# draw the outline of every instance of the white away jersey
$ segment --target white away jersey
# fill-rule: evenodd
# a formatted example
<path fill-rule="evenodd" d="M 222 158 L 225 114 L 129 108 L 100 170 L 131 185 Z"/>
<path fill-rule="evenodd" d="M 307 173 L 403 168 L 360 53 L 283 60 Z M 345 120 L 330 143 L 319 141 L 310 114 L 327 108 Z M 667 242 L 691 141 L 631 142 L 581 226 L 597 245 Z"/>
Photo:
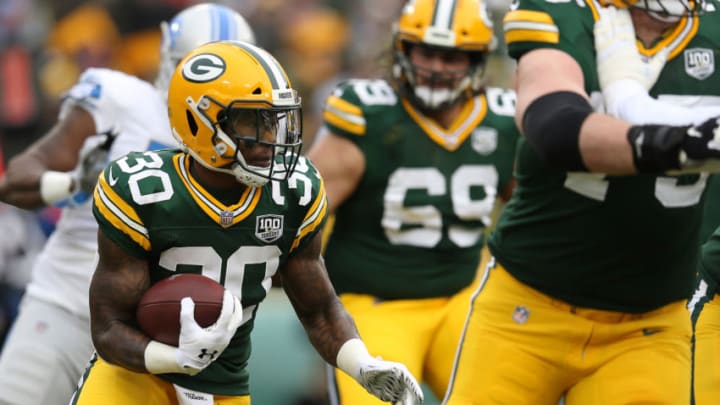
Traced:
<path fill-rule="evenodd" d="M 153 85 L 130 75 L 107 69 L 92 68 L 85 71 L 76 85 L 65 95 L 60 112 L 60 119 L 64 118 L 74 106 L 80 106 L 89 112 L 93 118 L 98 133 L 113 131 L 117 136 L 110 150 L 109 160 L 116 159 L 132 151 L 142 151 L 176 147 L 177 143 L 172 136 L 168 121 L 166 104 L 162 95 Z M 28 294 L 60 305 L 80 316 L 89 317 L 88 304 L 88 290 L 91 276 L 96 264 L 97 224 L 92 214 L 91 199 L 87 198 L 78 205 L 64 207 L 56 229 L 48 241 L 47 247 L 38 258 L 33 271 L 33 278 L 27 290 Z M 85 143 L 96 141 L 91 136 Z"/>

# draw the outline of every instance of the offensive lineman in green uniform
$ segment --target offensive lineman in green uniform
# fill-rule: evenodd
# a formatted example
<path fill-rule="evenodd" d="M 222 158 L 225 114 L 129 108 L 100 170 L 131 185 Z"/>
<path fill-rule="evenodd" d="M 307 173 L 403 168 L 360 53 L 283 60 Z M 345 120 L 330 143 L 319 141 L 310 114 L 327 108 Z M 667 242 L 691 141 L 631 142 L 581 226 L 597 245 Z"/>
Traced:
<path fill-rule="evenodd" d="M 328 280 L 320 255 L 322 226 L 327 214 L 326 198 L 322 180 L 311 162 L 299 156 L 302 126 L 300 100 L 282 68 L 268 52 L 247 43 L 226 41 L 206 44 L 189 53 L 178 65 L 169 85 L 168 102 L 171 128 L 185 150 L 133 153 L 111 163 L 101 175 L 95 192 L 93 210 L 99 224 L 99 261 L 90 289 L 92 336 L 98 352 L 74 398 L 75 404 L 250 404 L 247 368 L 254 317 L 271 284 L 272 275 L 279 272 L 285 289 L 311 341 L 322 357 L 356 378 L 369 391 L 386 401 L 408 404 L 422 402 L 422 392 L 404 365 L 370 357 Z M 205 329 L 197 325 L 193 316 L 194 303 L 185 297 L 181 305 L 179 346 L 175 347 L 154 341 L 137 329 L 133 310 L 144 291 L 152 284 L 175 273 L 200 273 L 225 285 L 222 313 L 215 324 Z"/>
<path fill-rule="evenodd" d="M 523 132 L 516 163 L 517 187 L 489 241 L 492 258 L 484 284 L 478 289 L 456 363 L 455 378 L 448 391 L 446 404 L 511 404 L 553 405 L 563 394 L 567 405 L 651 403 L 656 404 L 687 404 L 690 396 L 690 321 L 682 302 L 691 294 L 706 173 L 668 175 L 668 170 L 695 171 L 708 169 L 720 155 L 715 143 L 718 124 L 714 118 L 697 127 L 650 125 L 672 118 L 686 119 L 683 109 L 646 96 L 655 78 L 639 76 L 635 87 L 613 87 L 613 80 L 604 83 L 601 96 L 598 68 L 616 49 L 612 46 L 601 46 L 601 37 L 594 38 L 594 30 L 603 5 L 595 1 L 561 1 L 521 0 L 514 3 L 503 22 L 510 55 L 518 60 L 517 81 L 518 99 L 516 121 Z M 701 3 L 672 0 L 647 0 L 622 11 L 638 34 L 638 49 L 632 28 L 631 49 L 650 58 L 669 58 L 650 93 L 680 102 L 717 100 L 720 89 L 720 73 L 706 62 L 718 48 L 720 35 L 716 2 L 701 15 Z M 643 103 L 617 110 L 618 100 L 644 96 Z M 624 121 L 602 113 L 602 101 Z M 628 66 L 617 62 L 616 75 Z"/>
<path fill-rule="evenodd" d="M 419 0 L 408 2 L 398 20 L 394 35 L 394 81 L 353 79 L 342 84 L 328 97 L 323 115 L 326 131 L 309 153 L 326 181 L 330 211 L 336 213 L 336 221 L 324 255 L 330 278 L 348 312 L 352 315 L 364 340 L 374 354 L 406 364 L 413 374 L 427 383 L 436 395 L 442 397 L 448 383 L 456 346 L 464 324 L 470 295 L 480 260 L 484 228 L 490 224 L 490 216 L 498 196 L 510 197 L 514 151 L 519 134 L 513 121 L 515 97 L 513 91 L 484 87 L 482 77 L 488 55 L 494 44 L 492 24 L 483 1 Z M 361 392 L 352 381 L 336 373 L 338 390 L 331 388 L 330 396 L 338 392 L 342 404 L 375 404 L 377 400 Z"/>

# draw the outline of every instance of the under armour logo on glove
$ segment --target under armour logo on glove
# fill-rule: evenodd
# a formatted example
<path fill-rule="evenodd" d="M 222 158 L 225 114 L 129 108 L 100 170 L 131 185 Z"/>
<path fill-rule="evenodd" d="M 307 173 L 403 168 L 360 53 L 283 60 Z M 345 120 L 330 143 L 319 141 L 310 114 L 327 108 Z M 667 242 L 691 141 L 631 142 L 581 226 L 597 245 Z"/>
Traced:
<path fill-rule="evenodd" d="M 210 360 L 214 360 L 215 356 L 219 353 L 218 350 L 214 350 L 211 352 L 207 351 L 209 350 L 205 348 L 203 348 L 198 356 L 198 358 L 203 359 L 205 355 L 210 357 Z"/>
<path fill-rule="evenodd" d="M 214 324 L 204 328 L 199 325 L 194 317 L 195 304 L 190 297 L 186 297 L 181 300 L 180 322 L 181 326 L 177 354 L 177 362 L 181 367 L 193 369 L 198 372 L 204 369 L 219 357 L 228 345 L 242 321 L 242 306 L 239 299 L 226 290 L 223 297 L 223 304 L 219 318 Z"/>

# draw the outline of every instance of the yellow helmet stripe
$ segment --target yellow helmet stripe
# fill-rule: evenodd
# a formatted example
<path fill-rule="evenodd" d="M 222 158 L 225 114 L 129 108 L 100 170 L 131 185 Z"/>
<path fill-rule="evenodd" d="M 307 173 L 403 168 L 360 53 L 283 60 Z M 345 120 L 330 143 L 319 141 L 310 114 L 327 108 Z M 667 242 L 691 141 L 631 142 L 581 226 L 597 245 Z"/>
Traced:
<path fill-rule="evenodd" d="M 505 40 L 507 44 L 515 42 L 542 42 L 556 44 L 559 42 L 559 31 L 557 26 L 551 16 L 544 12 L 524 10 L 515 10 L 507 13 L 503 20 L 503 25 L 505 36 Z"/>
<path fill-rule="evenodd" d="M 438 0 L 436 3 L 433 14 L 431 25 L 440 28 L 447 29 L 451 29 L 453 22 L 455 13 L 456 5 L 457 0 Z"/>
<path fill-rule="evenodd" d="M 277 90 L 282 89 L 286 89 L 290 87 L 288 78 L 286 75 L 284 70 L 276 59 L 266 51 L 260 48 L 250 44 L 241 42 L 236 42 L 237 46 L 243 49 L 254 57 L 264 69 L 272 85 L 272 88 Z"/>

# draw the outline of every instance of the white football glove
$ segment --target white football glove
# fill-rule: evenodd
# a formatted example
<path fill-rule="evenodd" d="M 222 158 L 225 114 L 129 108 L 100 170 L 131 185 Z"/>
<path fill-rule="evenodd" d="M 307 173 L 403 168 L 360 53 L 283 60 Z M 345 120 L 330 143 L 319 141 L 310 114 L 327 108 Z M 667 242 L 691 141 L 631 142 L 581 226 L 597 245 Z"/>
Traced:
<path fill-rule="evenodd" d="M 383 401 L 390 402 L 396 405 L 409 405 L 422 404 L 424 399 L 422 391 L 418 383 L 406 367 L 401 363 L 386 361 L 370 356 L 363 342 L 356 338 L 346 341 L 338 352 L 337 359 L 338 367 L 356 380 L 370 393 Z"/>
<path fill-rule="evenodd" d="M 642 86 L 646 91 L 653 86 L 665 64 L 670 50 L 666 47 L 651 57 L 642 57 L 637 49 L 635 32 L 629 9 L 620 9 L 613 7 L 601 7 L 598 11 L 600 17 L 594 26 L 594 35 L 597 60 L 597 69 L 600 85 L 603 92 L 612 85 L 624 80 L 634 81 Z"/>
<path fill-rule="evenodd" d="M 357 381 L 369 392 L 383 401 L 391 402 L 396 405 L 409 405 L 422 404 L 424 399 L 422 391 L 419 385 L 406 366 L 400 363 L 385 361 L 378 358 L 369 358 L 372 360 L 361 364 Z"/>
<path fill-rule="evenodd" d="M 223 303 L 220 315 L 216 322 L 211 326 L 203 328 L 197 324 L 194 315 L 195 304 L 189 296 L 181 299 L 180 332 L 178 349 L 176 353 L 178 364 L 183 368 L 193 370 L 187 374 L 195 374 L 201 371 L 218 358 L 228 345 L 242 321 L 242 307 L 239 299 L 225 289 Z"/>

